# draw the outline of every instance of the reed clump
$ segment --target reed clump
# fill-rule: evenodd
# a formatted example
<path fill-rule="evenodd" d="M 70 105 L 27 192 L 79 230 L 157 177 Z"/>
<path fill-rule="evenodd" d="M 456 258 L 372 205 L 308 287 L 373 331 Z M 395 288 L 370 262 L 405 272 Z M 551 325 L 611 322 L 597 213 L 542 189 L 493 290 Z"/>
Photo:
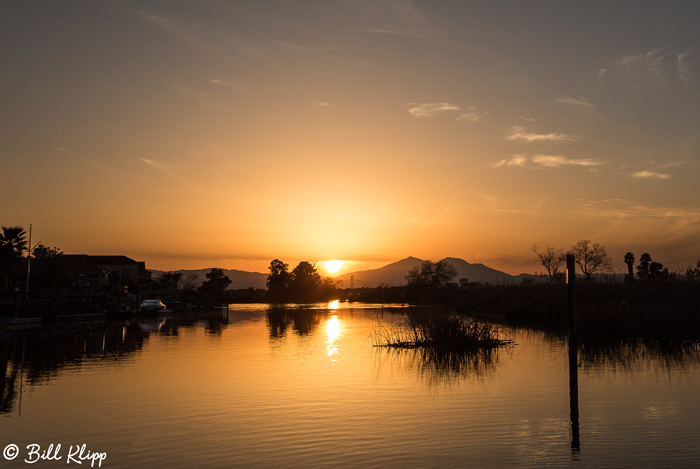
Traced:
<path fill-rule="evenodd" d="M 391 327 L 380 326 L 374 338 L 375 346 L 402 348 L 418 348 L 448 350 L 470 350 L 500 347 L 512 342 L 501 338 L 501 331 L 495 324 L 488 322 L 479 322 L 463 315 L 445 312 L 431 311 L 427 312 L 416 312 L 406 315 L 403 321 Z"/>

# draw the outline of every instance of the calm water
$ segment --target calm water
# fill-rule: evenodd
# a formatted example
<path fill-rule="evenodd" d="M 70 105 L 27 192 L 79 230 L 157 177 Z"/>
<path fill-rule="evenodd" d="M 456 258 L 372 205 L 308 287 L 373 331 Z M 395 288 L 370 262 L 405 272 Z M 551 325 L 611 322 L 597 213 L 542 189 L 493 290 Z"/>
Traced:
<path fill-rule="evenodd" d="M 174 317 L 95 326 L 90 334 L 40 330 L 4 334 L 2 341 L 3 385 L 0 412 L 0 449 L 16 443 L 21 453 L 12 463 L 0 456 L 0 467 L 26 467 L 27 445 L 61 444 L 60 461 L 40 460 L 34 467 L 64 467 L 70 447 L 85 444 L 87 450 L 108 453 L 102 467 L 504 467 L 513 466 L 684 467 L 700 465 L 700 364 L 697 347 L 671 351 L 631 345 L 600 350 L 581 350 L 578 360 L 578 428 L 572 421 L 567 349 L 563 341 L 530 331 L 505 331 L 518 344 L 493 353 L 459 357 L 429 356 L 416 351 L 392 351 L 371 346 L 380 320 L 386 325 L 401 316 L 370 306 L 341 306 L 337 310 L 324 307 L 305 313 L 269 311 L 264 305 L 245 306 L 199 318 Z"/>

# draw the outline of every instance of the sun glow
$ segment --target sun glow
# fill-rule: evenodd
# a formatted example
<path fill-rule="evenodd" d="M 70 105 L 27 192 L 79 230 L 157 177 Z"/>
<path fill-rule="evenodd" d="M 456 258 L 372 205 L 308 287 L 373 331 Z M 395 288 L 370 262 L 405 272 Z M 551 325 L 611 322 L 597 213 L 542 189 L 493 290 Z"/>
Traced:
<path fill-rule="evenodd" d="M 330 273 L 335 273 L 339 271 L 342 267 L 343 265 L 343 261 L 341 260 L 330 260 L 324 262 L 325 269 Z"/>

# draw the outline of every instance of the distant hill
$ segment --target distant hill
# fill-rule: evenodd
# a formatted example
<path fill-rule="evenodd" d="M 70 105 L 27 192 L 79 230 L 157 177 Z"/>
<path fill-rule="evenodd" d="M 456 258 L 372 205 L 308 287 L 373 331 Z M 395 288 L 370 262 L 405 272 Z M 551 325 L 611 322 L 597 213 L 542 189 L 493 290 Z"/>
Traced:
<path fill-rule="evenodd" d="M 342 281 L 342 287 L 351 288 L 351 277 L 354 277 L 354 284 L 355 288 L 366 287 L 375 287 L 383 284 L 389 286 L 399 286 L 407 284 L 406 275 L 408 271 L 420 265 L 424 261 L 414 257 L 409 257 L 376 269 L 348 273 L 335 278 Z M 444 259 L 455 267 L 457 274 L 454 280 L 455 282 L 462 278 L 466 278 L 471 282 L 489 283 L 494 284 L 515 282 L 516 278 L 506 273 L 493 269 L 482 264 L 471 264 L 462 259 L 449 257 Z"/>
<path fill-rule="evenodd" d="M 453 265 L 457 271 L 456 281 L 462 278 L 466 278 L 471 282 L 477 282 L 494 284 L 513 283 L 514 277 L 506 273 L 491 268 L 480 263 L 472 264 L 462 259 L 450 257 L 443 259 Z"/>
<path fill-rule="evenodd" d="M 258 289 L 266 289 L 267 274 L 261 273 L 229 269 L 222 269 L 224 272 L 232 281 L 229 289 L 246 289 L 252 287 Z M 153 279 L 160 278 L 165 272 L 180 272 L 185 277 L 191 274 L 196 274 L 200 283 L 206 280 L 206 274 L 210 272 L 211 268 L 206 269 L 192 270 L 161 271 L 155 270 L 151 270 Z"/>
<path fill-rule="evenodd" d="M 354 285 L 357 289 L 361 287 L 394 286 L 406 285 L 406 275 L 408 271 L 420 265 L 424 260 L 414 257 L 409 257 L 376 269 L 352 272 L 340 276 L 333 279 L 342 281 L 341 288 L 351 288 L 351 277 L 354 277 Z M 472 282 L 496 284 L 511 283 L 518 283 L 525 278 L 538 278 L 528 274 L 522 274 L 518 276 L 512 276 L 479 263 L 473 264 L 459 258 L 448 257 L 444 259 L 455 267 L 457 274 L 454 279 L 456 283 L 460 278 L 465 278 Z M 267 273 L 262 273 L 228 269 L 223 269 L 224 273 L 232 280 L 231 289 L 243 289 L 252 287 L 258 289 L 266 289 Z M 181 272 L 184 277 L 191 274 L 195 274 L 200 282 L 206 281 L 206 275 L 212 268 L 194 270 L 178 270 L 169 272 Z M 153 279 L 157 279 L 167 271 L 151 270 Z"/>
<path fill-rule="evenodd" d="M 366 270 L 348 273 L 335 278 L 335 280 L 341 280 L 343 288 L 351 288 L 351 277 L 354 277 L 354 284 L 355 288 L 366 287 L 376 287 L 382 284 L 389 286 L 398 286 L 407 284 L 405 277 L 408 271 L 415 267 L 420 265 L 423 261 L 414 257 L 409 257 L 393 263 L 392 263 L 377 269 Z"/>

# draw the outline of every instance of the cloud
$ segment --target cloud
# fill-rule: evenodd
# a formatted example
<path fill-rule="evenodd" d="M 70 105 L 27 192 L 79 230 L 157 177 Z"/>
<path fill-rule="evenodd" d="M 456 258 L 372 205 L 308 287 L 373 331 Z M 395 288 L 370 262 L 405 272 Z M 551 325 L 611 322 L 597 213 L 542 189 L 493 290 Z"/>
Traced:
<path fill-rule="evenodd" d="M 527 157 L 520 155 L 515 155 L 509 159 L 503 159 L 496 162 L 490 164 L 491 167 L 496 168 L 506 166 L 513 166 L 524 167 L 527 162 Z"/>
<path fill-rule="evenodd" d="M 523 127 L 514 126 L 508 135 L 504 136 L 506 140 L 516 141 L 518 140 L 528 142 L 541 142 L 560 143 L 578 141 L 583 138 L 580 136 L 554 132 L 545 134 L 538 134 L 529 132 Z"/>
<path fill-rule="evenodd" d="M 460 114 L 456 119 L 460 121 L 477 122 L 486 114 L 478 112 L 476 107 L 471 107 L 465 112 Z"/>
<path fill-rule="evenodd" d="M 445 112 L 458 111 L 462 109 L 460 107 L 450 103 L 425 103 L 421 104 L 413 103 L 409 103 L 406 105 L 414 106 L 408 109 L 409 113 L 418 118 L 435 116 Z"/>
<path fill-rule="evenodd" d="M 667 173 L 660 173 L 655 171 L 647 170 L 642 170 L 644 171 L 639 171 L 631 174 L 631 177 L 642 179 L 660 179 L 664 180 L 669 179 L 673 176 Z"/>
<path fill-rule="evenodd" d="M 544 155 L 543 154 L 530 156 L 526 155 L 515 155 L 508 159 L 503 159 L 488 165 L 493 168 L 513 166 L 532 169 L 551 168 L 559 168 L 565 166 L 576 166 L 592 168 L 602 165 L 603 163 L 597 160 L 591 159 L 574 159 L 561 155 Z"/>
<path fill-rule="evenodd" d="M 689 85 L 692 74 L 688 58 L 693 53 L 689 51 L 673 54 L 664 52 L 664 48 L 657 48 L 645 53 L 629 54 L 619 60 L 615 61 L 618 66 L 621 78 L 631 85 L 639 87 L 650 85 L 659 88 L 664 88 L 679 83 L 683 85 Z"/>
<path fill-rule="evenodd" d="M 164 172 L 170 172 L 170 170 L 175 168 L 179 169 L 183 168 L 180 166 L 174 165 L 153 160 L 144 158 L 138 158 L 143 162 L 153 168 L 159 171 Z"/>
<path fill-rule="evenodd" d="M 555 98 L 555 102 L 562 104 L 571 105 L 588 108 L 595 107 L 590 103 L 583 98 L 578 99 L 569 97 L 563 98 Z"/>
<path fill-rule="evenodd" d="M 109 170 L 119 170 L 119 168 L 106 164 L 97 159 L 84 156 L 64 146 L 60 146 L 53 149 L 62 154 L 92 166 L 94 166 Z"/>
<path fill-rule="evenodd" d="M 309 101 L 310 104 L 318 105 L 317 106 L 322 108 L 329 107 L 331 106 L 330 102 L 324 101 Z"/>
<path fill-rule="evenodd" d="M 245 90 L 245 86 L 244 88 L 240 83 L 226 80 L 222 79 L 211 79 L 210 82 L 217 85 L 226 87 L 234 89 L 240 91 Z"/>
<path fill-rule="evenodd" d="M 499 198 L 495 196 L 487 194 L 481 194 L 481 198 L 491 205 L 493 206 L 494 205 L 499 201 Z"/>
<path fill-rule="evenodd" d="M 607 69 L 606 68 L 602 68 L 597 70 L 597 74 L 598 78 L 601 78 L 607 71 Z"/>
<path fill-rule="evenodd" d="M 211 95 L 207 93 L 188 86 L 175 84 L 171 88 L 182 95 L 195 99 L 199 103 L 205 106 L 224 112 L 230 111 L 230 109 L 213 101 Z"/>
<path fill-rule="evenodd" d="M 692 53 L 690 52 L 684 52 L 677 55 L 677 63 L 678 75 L 680 82 L 686 85 L 689 83 L 689 72 L 686 58 Z"/>
<path fill-rule="evenodd" d="M 560 155 L 536 155 L 532 157 L 532 162 L 543 167 L 551 167 L 555 168 L 563 166 L 574 166 L 593 167 L 602 165 L 603 163 L 597 160 L 589 159 L 573 159 Z"/>

